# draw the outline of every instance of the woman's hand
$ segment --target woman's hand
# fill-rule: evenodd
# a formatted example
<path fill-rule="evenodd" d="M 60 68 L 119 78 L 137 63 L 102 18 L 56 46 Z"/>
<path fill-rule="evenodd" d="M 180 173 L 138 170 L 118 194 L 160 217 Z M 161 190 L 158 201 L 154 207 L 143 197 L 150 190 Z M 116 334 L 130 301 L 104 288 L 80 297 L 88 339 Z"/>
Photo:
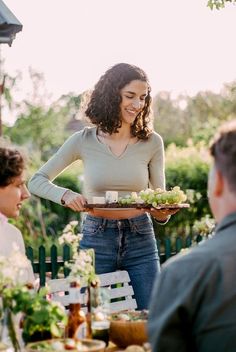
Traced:
<path fill-rule="evenodd" d="M 82 195 L 78 193 L 74 192 L 70 190 L 67 190 L 64 194 L 61 200 L 62 204 L 67 207 L 75 211 L 77 211 L 79 212 L 84 210 L 84 206 L 85 206 L 87 202 L 86 198 Z"/>
<path fill-rule="evenodd" d="M 164 222 L 168 220 L 170 216 L 175 214 L 181 209 L 160 209 L 150 208 L 149 212 L 157 221 Z"/>

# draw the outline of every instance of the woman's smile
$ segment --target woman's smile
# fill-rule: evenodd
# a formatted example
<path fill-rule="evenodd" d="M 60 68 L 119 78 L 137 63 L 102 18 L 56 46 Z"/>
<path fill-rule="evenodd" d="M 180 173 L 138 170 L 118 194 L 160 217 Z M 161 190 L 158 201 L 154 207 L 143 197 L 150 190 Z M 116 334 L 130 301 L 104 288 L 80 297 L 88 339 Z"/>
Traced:
<path fill-rule="evenodd" d="M 120 105 L 121 113 L 123 122 L 131 123 L 130 122 L 130 118 L 132 118 L 132 122 L 143 109 L 145 105 L 145 99 L 148 93 L 148 86 L 146 82 L 139 80 L 133 80 L 122 89 L 121 88 L 121 93 L 122 101 Z"/>

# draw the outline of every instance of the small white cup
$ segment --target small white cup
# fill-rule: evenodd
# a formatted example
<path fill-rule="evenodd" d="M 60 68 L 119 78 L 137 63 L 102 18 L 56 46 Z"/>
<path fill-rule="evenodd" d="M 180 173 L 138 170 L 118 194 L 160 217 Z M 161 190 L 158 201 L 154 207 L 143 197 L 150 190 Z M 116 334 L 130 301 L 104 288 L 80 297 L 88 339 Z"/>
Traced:
<path fill-rule="evenodd" d="M 106 191 L 105 196 L 106 203 L 114 203 L 118 202 L 118 192 L 116 191 Z"/>

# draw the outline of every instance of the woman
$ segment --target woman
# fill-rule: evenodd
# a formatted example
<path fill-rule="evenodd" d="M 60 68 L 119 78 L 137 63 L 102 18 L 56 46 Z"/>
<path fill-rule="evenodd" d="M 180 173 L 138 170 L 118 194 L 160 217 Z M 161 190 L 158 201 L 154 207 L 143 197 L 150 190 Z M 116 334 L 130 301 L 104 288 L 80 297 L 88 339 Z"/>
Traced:
<path fill-rule="evenodd" d="M 104 196 L 107 190 L 118 191 L 120 196 L 139 191 L 148 187 L 165 189 L 164 162 L 164 149 L 161 137 L 149 127 L 151 98 L 150 93 L 150 86 L 146 74 L 138 67 L 124 63 L 120 63 L 110 68 L 98 81 L 93 91 L 85 113 L 95 127 L 87 127 L 71 136 L 51 159 L 33 176 L 29 184 L 30 191 L 35 194 L 61 204 L 75 211 L 84 211 L 87 202 L 91 204 L 93 196 Z M 119 210 L 95 209 L 89 211 L 83 223 L 83 238 L 81 242 L 81 248 L 94 248 L 95 252 L 97 274 L 123 269 L 128 271 L 131 279 L 139 309 L 147 308 L 155 276 L 159 271 L 159 260 L 152 222 L 149 214 L 144 210 L 139 209 Z M 83 160 L 85 185 L 83 195 L 55 185 L 51 181 L 65 168 L 78 159 Z M 167 221 L 171 211 L 163 211 L 151 210 L 152 215 L 159 221 L 163 223 Z"/>

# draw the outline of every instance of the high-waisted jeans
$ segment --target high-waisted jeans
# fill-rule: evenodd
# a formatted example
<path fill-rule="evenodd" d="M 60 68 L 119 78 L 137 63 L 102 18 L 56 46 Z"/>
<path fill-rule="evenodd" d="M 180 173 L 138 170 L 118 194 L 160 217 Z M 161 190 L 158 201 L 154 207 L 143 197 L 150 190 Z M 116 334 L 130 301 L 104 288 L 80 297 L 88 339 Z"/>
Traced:
<path fill-rule="evenodd" d="M 133 218 L 121 220 L 111 220 L 92 216 L 88 214 L 84 219 L 82 229 L 83 237 L 80 243 L 80 248 L 83 249 L 93 248 L 95 251 L 95 261 L 96 273 L 99 274 L 121 270 L 127 270 L 129 274 L 134 291 L 135 296 L 139 310 L 148 308 L 153 284 L 160 270 L 160 264 L 152 222 L 150 216 L 146 214 Z"/>

